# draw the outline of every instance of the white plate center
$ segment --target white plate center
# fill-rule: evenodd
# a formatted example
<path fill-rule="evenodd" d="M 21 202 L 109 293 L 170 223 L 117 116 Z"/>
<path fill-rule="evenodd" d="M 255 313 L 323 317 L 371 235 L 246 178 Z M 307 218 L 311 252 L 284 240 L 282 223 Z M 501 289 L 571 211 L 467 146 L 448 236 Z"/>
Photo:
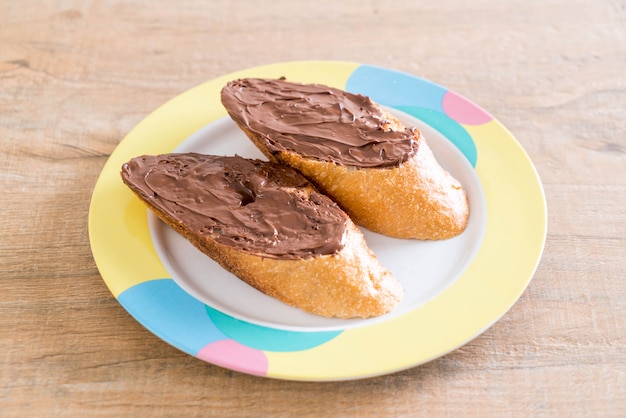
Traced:
<path fill-rule="evenodd" d="M 418 119 L 396 110 L 388 109 L 407 126 L 416 126 L 424 136 L 440 165 L 461 182 L 468 196 L 470 207 L 470 218 L 466 230 L 457 237 L 442 241 L 421 241 L 390 238 L 361 228 L 368 244 L 383 265 L 389 269 L 401 282 L 405 291 L 404 299 L 393 312 L 378 318 L 342 320 L 312 315 L 282 303 L 256 290 L 228 272 L 149 212 L 149 227 L 158 255 L 175 282 L 191 295 L 206 304 L 233 317 L 263 326 L 296 331 L 320 331 L 351 328 L 389 319 L 408 312 L 432 299 L 458 279 L 474 257 L 481 245 L 486 223 L 486 204 L 480 180 L 469 162 L 454 145 L 436 130 Z M 229 117 L 225 117 L 208 125 L 195 133 L 177 147 L 174 152 L 194 152 L 217 155 L 238 155 L 249 158 L 266 159 Z"/>

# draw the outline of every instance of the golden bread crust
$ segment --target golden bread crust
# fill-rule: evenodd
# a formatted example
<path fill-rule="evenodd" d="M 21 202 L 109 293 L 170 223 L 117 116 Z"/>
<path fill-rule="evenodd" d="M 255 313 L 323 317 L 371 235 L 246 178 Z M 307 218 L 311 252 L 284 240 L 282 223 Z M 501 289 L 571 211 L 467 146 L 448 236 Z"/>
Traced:
<path fill-rule="evenodd" d="M 225 269 L 260 291 L 285 303 L 311 313 L 327 317 L 348 318 L 365 318 L 379 316 L 389 312 L 401 301 L 403 294 L 402 285 L 380 263 L 367 245 L 361 231 L 347 218 L 345 245 L 337 254 L 320 256 L 304 259 L 283 259 L 269 258 L 239 250 L 219 243 L 212 239 L 192 232 L 183 224 L 173 219 L 133 190 L 136 195 L 164 222 L 188 240 L 197 248 L 220 264 Z"/>
<path fill-rule="evenodd" d="M 469 215 L 467 198 L 459 182 L 442 169 L 436 162 L 426 142 L 422 139 L 416 154 L 400 166 L 392 169 L 352 169 L 332 163 L 327 163 L 303 158 L 296 154 L 284 152 L 276 156 L 278 160 L 297 169 L 306 177 L 312 180 L 320 190 L 333 198 L 349 215 L 356 223 L 376 232 L 394 237 L 427 240 L 437 240 L 451 238 L 461 233 L 465 229 Z"/>

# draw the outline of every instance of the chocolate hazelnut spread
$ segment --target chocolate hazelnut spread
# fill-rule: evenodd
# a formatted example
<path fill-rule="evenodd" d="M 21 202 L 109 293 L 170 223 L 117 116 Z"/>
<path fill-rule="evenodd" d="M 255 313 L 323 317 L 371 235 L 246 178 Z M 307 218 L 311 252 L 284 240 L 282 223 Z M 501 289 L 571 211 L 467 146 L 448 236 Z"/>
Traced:
<path fill-rule="evenodd" d="M 162 212 L 176 221 L 184 224 L 195 233 L 208 237 L 222 244 L 265 257 L 285 259 L 300 259 L 335 253 L 342 249 L 347 216 L 332 200 L 314 190 L 306 179 L 293 169 L 273 163 L 239 157 L 211 156 L 193 153 L 137 157 L 123 165 L 121 174 L 124 181 L 129 187 Z"/>
<path fill-rule="evenodd" d="M 394 167 L 403 163 L 415 153 L 418 143 L 415 139 L 416 133 L 411 129 L 395 131 L 384 130 L 388 123 L 385 112 L 368 97 L 317 84 L 300 84 L 288 82 L 282 78 L 277 80 L 246 78 L 230 82 L 222 89 L 221 100 L 232 118 L 242 127 L 261 137 L 272 154 L 282 151 L 293 151 L 305 157 L 359 168 Z"/>

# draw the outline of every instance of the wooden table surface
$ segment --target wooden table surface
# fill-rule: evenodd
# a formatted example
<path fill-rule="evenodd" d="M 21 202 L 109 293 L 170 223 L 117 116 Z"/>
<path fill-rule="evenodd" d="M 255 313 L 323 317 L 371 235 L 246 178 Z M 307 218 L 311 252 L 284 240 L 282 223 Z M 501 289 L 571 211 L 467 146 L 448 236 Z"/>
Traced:
<path fill-rule="evenodd" d="M 626 405 L 626 4 L 623 0 L 473 1 L 406 2 L 352 0 L 303 2 L 276 0 L 263 2 L 195 1 L 0 1 L 0 184 L 1 188 L 0 295 L 0 416 L 372 416 L 625 417 Z M 90 198 L 99 173 L 118 143 L 135 125 L 165 101 L 205 81 L 233 71 L 269 63 L 316 59 L 351 61 L 384 66 L 427 78 L 472 99 L 500 120 L 517 138 L 533 161 L 542 180 L 548 205 L 548 231 L 544 254 L 532 282 L 512 309 L 485 333 L 452 353 L 426 364 L 389 375 L 354 381 L 317 383 L 284 381 L 246 375 L 205 363 L 175 349 L 146 330 L 125 311 L 105 286 L 91 254 L 87 223 Z"/>

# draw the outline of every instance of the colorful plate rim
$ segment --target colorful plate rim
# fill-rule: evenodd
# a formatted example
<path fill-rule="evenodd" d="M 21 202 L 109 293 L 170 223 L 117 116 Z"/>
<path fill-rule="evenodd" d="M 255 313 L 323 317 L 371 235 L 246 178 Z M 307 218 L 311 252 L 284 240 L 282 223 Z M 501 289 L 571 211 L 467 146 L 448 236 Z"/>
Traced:
<path fill-rule="evenodd" d="M 216 78 L 182 93 L 155 110 L 127 134 L 108 159 L 95 186 L 89 210 L 89 235 L 94 259 L 106 285 L 119 302 L 138 322 L 161 339 L 186 353 L 213 364 L 248 374 L 290 380 L 321 381 L 356 379 L 391 373 L 425 363 L 448 353 L 474 339 L 501 318 L 521 296 L 532 278 L 542 255 L 547 231 L 547 207 L 541 181 L 529 157 L 513 135 L 487 112 L 466 98 L 439 85 L 413 75 L 382 67 L 349 62 L 327 61 L 298 61 L 273 64 L 246 69 Z M 197 301 L 175 284 L 157 256 L 149 232 L 146 209 L 120 181 L 119 170 L 124 162 L 137 155 L 167 153 L 199 129 L 227 114 L 219 100 L 219 92 L 228 81 L 243 77 L 265 77 L 276 78 L 281 76 L 299 82 L 324 84 L 367 95 L 383 105 L 401 110 L 427 123 L 452 141 L 472 163 L 481 182 L 487 205 L 487 224 L 481 248 L 460 278 L 433 299 L 402 316 L 367 326 L 336 331 L 310 332 L 289 331 L 256 325 L 233 318 Z"/>

